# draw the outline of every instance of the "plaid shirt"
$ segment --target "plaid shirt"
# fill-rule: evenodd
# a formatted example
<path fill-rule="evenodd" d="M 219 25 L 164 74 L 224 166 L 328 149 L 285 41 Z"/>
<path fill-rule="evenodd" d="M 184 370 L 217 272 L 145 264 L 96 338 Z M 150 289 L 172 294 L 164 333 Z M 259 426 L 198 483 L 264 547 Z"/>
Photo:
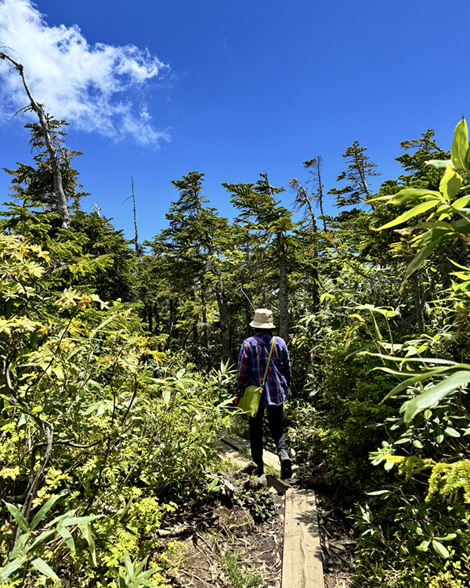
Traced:
<path fill-rule="evenodd" d="M 238 375 L 237 379 L 238 397 L 242 394 L 243 389 L 249 385 L 262 386 L 263 379 L 270 350 L 272 339 L 271 335 L 264 333 L 258 333 L 244 341 L 241 347 L 238 364 Z M 272 357 L 269 367 L 262 398 L 267 405 L 281 405 L 285 400 L 286 395 L 289 391 L 290 381 L 290 359 L 285 341 L 281 338 L 276 336 Z"/>

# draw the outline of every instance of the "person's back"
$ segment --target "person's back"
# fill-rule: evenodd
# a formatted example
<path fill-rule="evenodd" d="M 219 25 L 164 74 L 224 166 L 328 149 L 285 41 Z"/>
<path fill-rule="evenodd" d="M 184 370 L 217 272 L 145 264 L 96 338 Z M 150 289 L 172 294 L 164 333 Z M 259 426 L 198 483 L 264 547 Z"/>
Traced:
<path fill-rule="evenodd" d="M 263 451 L 263 442 L 262 429 L 264 412 L 267 411 L 268 423 L 274 440 L 281 464 L 281 477 L 286 478 L 291 477 L 292 473 L 291 463 L 283 430 L 283 404 L 289 391 L 290 381 L 290 359 L 285 341 L 281 338 L 276 336 L 274 342 L 272 356 L 268 367 L 266 381 L 261 398 L 257 416 L 249 418 L 250 440 L 252 457 L 258 467 L 258 475 L 262 475 L 264 470 L 262 455 Z M 273 337 L 272 332 L 274 325 L 272 321 L 272 312 L 266 309 L 257 309 L 255 313 L 254 319 L 250 324 L 256 331 L 255 335 L 246 339 L 241 346 L 238 365 L 237 388 L 239 397 L 243 394 L 243 390 L 250 385 L 261 387 L 266 369 Z"/>

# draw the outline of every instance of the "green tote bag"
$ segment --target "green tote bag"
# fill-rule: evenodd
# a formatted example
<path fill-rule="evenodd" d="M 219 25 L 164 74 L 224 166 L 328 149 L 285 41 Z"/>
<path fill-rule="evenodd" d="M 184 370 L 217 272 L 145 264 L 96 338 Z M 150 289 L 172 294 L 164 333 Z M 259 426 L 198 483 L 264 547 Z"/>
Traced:
<path fill-rule="evenodd" d="M 265 372 L 262 385 L 261 387 L 255 386 L 249 386 L 244 389 L 242 397 L 238 400 L 238 408 L 241 408 L 245 414 L 252 417 L 256 417 L 258 411 L 259 405 L 266 380 L 275 342 L 275 338 L 273 335 L 272 340 L 271 347 Z"/>

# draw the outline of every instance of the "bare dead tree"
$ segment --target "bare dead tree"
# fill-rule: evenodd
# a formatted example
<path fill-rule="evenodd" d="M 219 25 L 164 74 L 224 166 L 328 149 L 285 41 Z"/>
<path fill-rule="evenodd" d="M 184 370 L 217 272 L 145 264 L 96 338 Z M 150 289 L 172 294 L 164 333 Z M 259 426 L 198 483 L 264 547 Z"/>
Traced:
<path fill-rule="evenodd" d="M 322 165 L 323 161 L 321 156 L 319 155 L 311 160 L 309 160 L 304 162 L 304 168 L 309 169 L 310 177 L 309 182 L 313 184 L 312 194 L 312 198 L 320 209 L 321 216 L 324 217 L 323 203 L 324 199 L 322 179 Z M 325 232 L 326 230 L 326 223 L 323 217 L 323 226 Z"/>
<path fill-rule="evenodd" d="M 70 217 L 67 205 L 67 199 L 63 187 L 62 175 L 60 167 L 60 155 L 57 148 L 54 144 L 53 137 L 42 105 L 35 101 L 26 80 L 23 65 L 15 60 L 4 52 L 0 52 L 0 59 L 9 61 L 18 72 L 21 78 L 24 88 L 29 100 L 30 105 L 20 110 L 25 110 L 34 111 L 38 116 L 44 139 L 51 163 L 51 167 L 53 175 L 53 185 L 56 201 L 57 209 L 62 221 L 62 227 L 67 229 L 70 225 Z"/>
<path fill-rule="evenodd" d="M 134 236 L 135 249 L 137 256 L 137 260 L 139 263 L 142 259 L 143 251 L 143 247 L 139 244 L 138 239 L 138 231 L 136 213 L 136 204 L 134 190 L 133 178 L 131 175 L 131 180 L 132 194 L 124 202 L 124 203 L 128 200 L 132 198 L 133 204 L 134 225 L 135 229 L 135 238 Z"/>

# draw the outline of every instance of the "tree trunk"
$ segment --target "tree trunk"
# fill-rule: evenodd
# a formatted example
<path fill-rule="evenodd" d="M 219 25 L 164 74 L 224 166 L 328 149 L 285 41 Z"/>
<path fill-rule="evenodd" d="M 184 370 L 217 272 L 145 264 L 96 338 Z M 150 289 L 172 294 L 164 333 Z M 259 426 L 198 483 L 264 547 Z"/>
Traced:
<path fill-rule="evenodd" d="M 165 349 L 169 349 L 173 338 L 174 338 L 174 327 L 176 320 L 176 310 L 174 300 L 170 297 L 169 308 L 169 320 L 168 337 L 166 342 Z"/>
<path fill-rule="evenodd" d="M 421 299 L 421 290 L 419 280 L 419 272 L 414 272 L 412 276 L 413 296 L 414 300 L 415 312 L 416 319 L 418 324 L 418 328 L 421 334 L 424 330 L 423 309 L 423 302 Z"/>
<path fill-rule="evenodd" d="M 207 316 L 206 300 L 204 287 L 202 287 L 201 292 L 202 317 L 202 324 L 203 322 L 202 331 L 202 342 L 205 349 L 208 349 L 209 345 L 208 339 Z"/>
<path fill-rule="evenodd" d="M 279 326 L 279 336 L 285 340 L 288 338 L 289 320 L 288 307 L 288 290 L 287 267 L 287 259 L 284 245 L 284 241 L 282 233 L 278 233 L 277 235 L 279 262 L 279 298 L 278 296 L 279 304 L 280 319 Z"/>
<path fill-rule="evenodd" d="M 221 338 L 222 346 L 222 361 L 226 362 L 228 361 L 232 361 L 231 344 L 231 325 L 229 309 L 226 299 L 224 286 L 222 282 L 218 282 L 216 286 L 216 296 L 220 319 Z"/>
<path fill-rule="evenodd" d="M 451 280 L 450 278 L 447 257 L 444 251 L 440 250 L 438 254 L 439 266 L 439 270 L 441 278 L 442 287 L 445 289 L 451 288 Z"/>
<path fill-rule="evenodd" d="M 320 306 L 319 285 L 318 258 L 317 236 L 318 230 L 315 216 L 316 215 L 312 214 L 312 226 L 315 238 L 314 249 L 314 263 L 312 271 L 312 302 L 313 312 L 317 312 Z"/>
<path fill-rule="evenodd" d="M 67 229 L 70 225 L 70 217 L 67 205 L 67 200 L 63 188 L 62 176 L 60 166 L 60 162 L 53 144 L 47 119 L 43 109 L 34 99 L 25 78 L 23 65 L 17 62 L 5 53 L 0 53 L 0 58 L 8 60 L 12 63 L 19 73 L 21 78 L 30 103 L 30 109 L 37 113 L 43 134 L 46 146 L 50 159 L 53 176 L 53 187 L 56 200 L 57 209 L 62 220 L 62 227 Z"/>
<path fill-rule="evenodd" d="M 150 305 L 146 305 L 146 313 L 147 315 L 148 329 L 151 334 L 153 331 L 153 315 L 152 310 L 153 312 L 152 305 L 153 304 L 148 304 Z"/>

